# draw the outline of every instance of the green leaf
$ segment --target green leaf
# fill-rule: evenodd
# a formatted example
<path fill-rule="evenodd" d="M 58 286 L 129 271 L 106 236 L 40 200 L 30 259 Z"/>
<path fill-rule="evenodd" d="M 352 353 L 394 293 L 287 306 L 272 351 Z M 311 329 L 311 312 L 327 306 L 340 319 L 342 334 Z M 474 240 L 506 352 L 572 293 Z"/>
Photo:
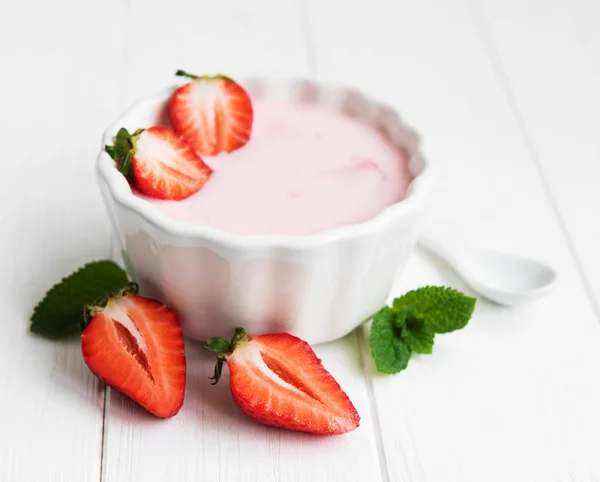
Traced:
<path fill-rule="evenodd" d="M 132 159 L 133 157 L 131 149 L 124 157 L 120 167 L 119 168 L 119 172 L 125 176 L 126 177 L 130 176 L 132 165 Z"/>
<path fill-rule="evenodd" d="M 394 300 L 392 310 L 399 315 L 405 306 L 413 306 L 416 310 L 416 315 L 424 319 L 426 327 L 433 333 L 445 333 L 464 328 L 468 323 L 474 311 L 476 299 L 459 292 L 451 288 L 430 286 L 426 286 L 409 292 Z"/>
<path fill-rule="evenodd" d="M 401 336 L 405 344 L 414 352 L 420 354 L 431 354 L 433 349 L 435 333 L 427 327 L 423 319 L 415 318 L 411 318 L 406 321 L 405 327 L 402 331 Z"/>
<path fill-rule="evenodd" d="M 106 296 L 127 286 L 128 280 L 125 271 L 112 261 L 103 260 L 89 263 L 84 266 L 52 287 L 41 301 L 34 309 L 31 319 L 30 330 L 35 333 L 48 338 L 58 338 L 80 332 L 80 325 L 85 305 L 90 305 Z"/>
<path fill-rule="evenodd" d="M 205 344 L 204 348 L 210 351 L 215 352 L 220 354 L 229 353 L 231 350 L 231 345 L 228 341 L 221 337 L 215 337 L 208 340 Z"/>
<path fill-rule="evenodd" d="M 113 160 L 117 161 L 121 161 L 124 156 L 128 153 L 132 146 L 130 140 L 131 134 L 124 128 L 119 129 L 119 130 L 114 138 L 114 146 L 105 146 L 106 152 L 110 155 Z"/>
<path fill-rule="evenodd" d="M 370 342 L 372 354 L 378 371 L 383 373 L 392 374 L 401 371 L 407 367 L 411 354 L 410 348 L 406 345 L 401 336 L 402 330 L 396 327 L 397 316 L 390 308 L 386 306 L 375 315 L 371 328 L 370 335 L 371 333 Z"/>
<path fill-rule="evenodd" d="M 398 312 L 394 312 L 395 314 L 395 326 L 399 328 L 404 328 L 409 320 L 417 319 L 422 321 L 422 317 L 419 317 L 418 313 L 415 307 L 410 305 L 402 306 Z"/>
<path fill-rule="evenodd" d="M 137 129 L 132 135 L 124 128 L 119 129 L 119 130 L 114 138 L 114 146 L 105 145 L 105 150 L 117 164 L 120 172 L 126 177 L 130 176 L 132 169 L 132 161 L 136 151 L 137 140 L 144 129 Z"/>
<path fill-rule="evenodd" d="M 227 359 L 227 357 L 233 353 L 237 346 L 244 344 L 251 340 L 250 336 L 242 327 L 237 327 L 230 342 L 221 337 L 214 337 L 210 339 L 205 343 L 204 348 L 213 352 L 220 353 L 217 357 L 213 377 L 208 378 L 213 381 L 212 385 L 217 384 L 221 376 L 223 364 Z"/>

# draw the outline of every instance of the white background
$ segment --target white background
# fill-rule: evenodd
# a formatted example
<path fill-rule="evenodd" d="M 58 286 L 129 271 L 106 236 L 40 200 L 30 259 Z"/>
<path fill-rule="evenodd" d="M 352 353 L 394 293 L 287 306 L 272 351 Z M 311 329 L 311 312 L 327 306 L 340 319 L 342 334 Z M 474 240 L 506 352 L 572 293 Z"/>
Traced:
<path fill-rule="evenodd" d="M 600 96 L 600 2 L 596 0 L 197 0 L 109 0 L 93 2 L 35 0 L 0 4 L 0 325 L 0 481 L 206 481 L 600 482 Z M 299 75 L 350 84 L 391 103 L 423 136 L 426 155 L 443 171 L 431 223 L 447 223 L 470 239 L 546 259 L 560 271 L 559 285 L 550 297 L 518 309 L 501 308 L 481 300 L 467 330 L 437 338 L 434 354 L 413 359 L 408 370 L 394 377 L 375 374 L 361 330 L 340 341 L 315 349 L 362 413 L 362 427 L 345 437 L 321 438 L 261 426 L 245 419 L 234 406 L 225 380 L 214 388 L 207 383 L 213 361 L 198 343 L 188 342 L 188 385 L 185 404 L 178 417 L 160 422 L 97 381 L 84 365 L 77 340 L 50 343 L 27 332 L 30 311 L 51 284 L 88 260 L 112 255 L 110 227 L 95 183 L 93 166 L 104 127 L 138 97 L 172 84 L 177 67 L 197 73 L 257 74 L 280 77 Z M 445 284 L 468 290 L 441 262 L 416 251 L 395 294 L 423 284 Z"/>

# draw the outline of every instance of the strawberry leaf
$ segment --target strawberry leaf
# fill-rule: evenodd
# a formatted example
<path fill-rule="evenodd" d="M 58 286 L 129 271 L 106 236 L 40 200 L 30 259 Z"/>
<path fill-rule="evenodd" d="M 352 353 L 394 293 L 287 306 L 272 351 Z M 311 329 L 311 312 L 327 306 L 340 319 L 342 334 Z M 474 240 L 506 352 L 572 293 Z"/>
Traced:
<path fill-rule="evenodd" d="M 31 319 L 30 330 L 34 333 L 49 338 L 59 338 L 80 332 L 84 310 L 84 306 L 93 304 L 110 293 L 115 292 L 125 287 L 128 281 L 125 271 L 112 261 L 103 260 L 89 263 L 84 266 L 52 287 L 34 309 Z"/>
<path fill-rule="evenodd" d="M 132 135 L 124 128 L 119 129 L 119 130 L 114 138 L 114 146 L 105 145 L 105 150 L 117 164 L 120 172 L 126 177 L 130 177 L 132 170 L 132 161 L 136 151 L 137 140 L 144 129 L 137 129 Z"/>
<path fill-rule="evenodd" d="M 114 138 L 114 145 L 110 146 L 109 145 L 105 146 L 106 152 L 110 155 L 112 159 L 116 161 L 120 161 L 129 151 L 132 147 L 130 140 L 131 136 L 125 127 L 119 130 Z"/>
<path fill-rule="evenodd" d="M 119 172 L 125 176 L 126 177 L 130 176 L 132 165 L 132 151 L 130 150 L 125 156 L 119 168 Z"/>
<path fill-rule="evenodd" d="M 213 377 L 208 378 L 212 381 L 212 385 L 217 384 L 221 376 L 223 364 L 239 344 L 243 344 L 247 342 L 251 339 L 250 335 L 242 328 L 238 327 L 235 331 L 230 343 L 222 337 L 214 337 L 210 339 L 205 343 L 204 348 L 208 350 L 219 354 L 217 357 Z"/>
<path fill-rule="evenodd" d="M 221 354 L 229 353 L 231 350 L 231 345 L 228 341 L 223 338 L 219 337 L 213 337 L 207 341 L 204 347 L 207 350 Z"/>

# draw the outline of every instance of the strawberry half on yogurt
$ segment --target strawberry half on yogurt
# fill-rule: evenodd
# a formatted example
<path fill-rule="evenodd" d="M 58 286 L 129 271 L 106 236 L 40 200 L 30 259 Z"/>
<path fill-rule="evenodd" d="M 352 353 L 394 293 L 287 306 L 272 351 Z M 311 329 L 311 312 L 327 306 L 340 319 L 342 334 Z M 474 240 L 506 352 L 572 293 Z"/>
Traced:
<path fill-rule="evenodd" d="M 120 172 L 126 176 L 132 183 L 137 191 L 152 198 L 167 200 L 179 200 L 184 199 L 197 192 L 210 178 L 212 171 L 203 160 L 178 134 L 167 128 L 155 126 L 147 129 L 138 129 L 132 134 L 122 127 L 118 132 L 112 146 L 106 146 L 106 151 L 117 162 Z"/>
<path fill-rule="evenodd" d="M 176 75 L 189 78 L 190 81 L 176 90 L 171 98 L 169 108 L 171 121 L 176 131 L 182 135 L 195 151 L 203 155 L 213 156 L 223 152 L 230 152 L 239 148 L 247 143 L 250 138 L 253 120 L 253 111 L 251 99 L 243 87 L 230 78 L 221 74 L 214 76 L 204 75 L 200 77 L 178 69 Z"/>

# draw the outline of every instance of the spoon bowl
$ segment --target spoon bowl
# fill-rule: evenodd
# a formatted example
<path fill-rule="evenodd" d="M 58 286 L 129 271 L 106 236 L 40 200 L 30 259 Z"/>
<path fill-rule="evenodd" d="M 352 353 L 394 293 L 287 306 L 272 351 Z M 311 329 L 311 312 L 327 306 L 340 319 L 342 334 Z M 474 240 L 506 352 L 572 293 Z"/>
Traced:
<path fill-rule="evenodd" d="M 539 298 L 549 293 L 553 287 L 557 278 L 555 270 L 543 262 L 527 257 L 483 247 L 471 246 L 452 240 L 441 241 L 440 238 L 430 233 L 425 233 L 419 241 L 422 247 L 444 259 L 465 282 L 475 291 L 486 298 L 499 304 L 508 305 L 515 305 Z"/>

